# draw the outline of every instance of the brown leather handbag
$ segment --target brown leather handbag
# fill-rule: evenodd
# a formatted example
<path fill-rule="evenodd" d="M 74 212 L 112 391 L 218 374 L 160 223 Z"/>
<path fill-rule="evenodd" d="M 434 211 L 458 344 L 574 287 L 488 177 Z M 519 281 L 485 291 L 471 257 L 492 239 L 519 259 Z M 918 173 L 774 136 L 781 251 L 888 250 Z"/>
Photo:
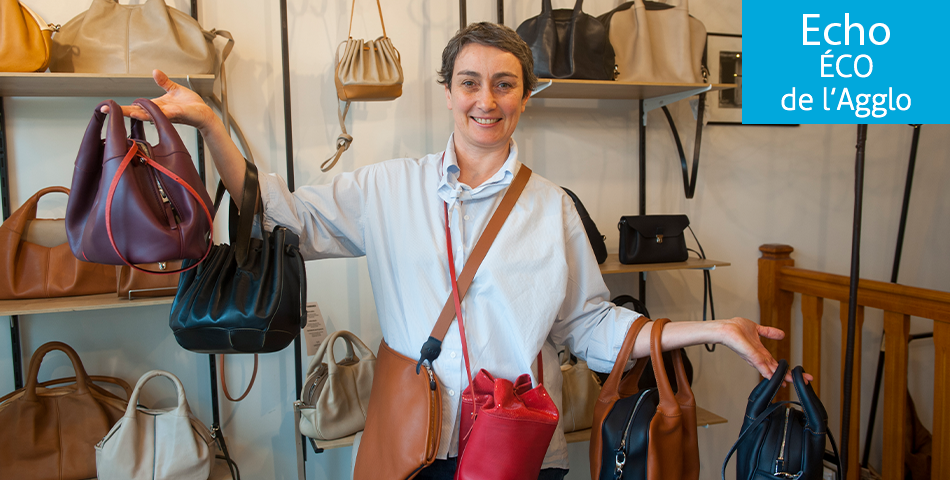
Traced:
<path fill-rule="evenodd" d="M 669 318 L 655 321 L 651 332 L 650 353 L 658 387 L 638 391 L 638 382 L 647 362 L 647 357 L 640 358 L 628 374 L 624 376 L 623 369 L 632 352 L 636 338 L 648 319 L 640 317 L 629 329 L 611 373 L 604 385 L 595 410 L 590 445 L 591 479 L 629 480 L 636 479 L 663 480 L 698 480 L 700 470 L 696 421 L 695 401 L 688 382 L 679 349 L 672 352 L 678 392 L 674 395 L 664 366 L 661 345 L 662 330 Z"/>
<path fill-rule="evenodd" d="M 128 402 L 92 382 L 105 381 L 121 386 L 129 396 L 131 389 L 125 381 L 110 377 L 91 377 L 87 375 L 77 354 L 72 348 L 62 342 L 49 342 L 38 348 L 31 359 L 26 387 L 0 399 L 0 475 L 0 479 L 63 480 L 81 480 L 97 476 L 95 446 L 124 414 Z M 76 374 L 74 379 L 62 379 L 38 384 L 37 377 L 41 362 L 46 354 L 55 350 L 63 351 L 70 359 Z M 64 386 L 49 388 L 52 384 L 73 382 Z"/>
<path fill-rule="evenodd" d="M 113 267 L 80 261 L 74 257 L 67 242 L 64 219 L 36 219 L 37 205 L 40 198 L 47 194 L 56 192 L 69 194 L 69 189 L 57 186 L 42 189 L 31 197 L 0 226 L 0 299 L 46 298 L 109 293 L 115 289 L 116 275 Z"/>

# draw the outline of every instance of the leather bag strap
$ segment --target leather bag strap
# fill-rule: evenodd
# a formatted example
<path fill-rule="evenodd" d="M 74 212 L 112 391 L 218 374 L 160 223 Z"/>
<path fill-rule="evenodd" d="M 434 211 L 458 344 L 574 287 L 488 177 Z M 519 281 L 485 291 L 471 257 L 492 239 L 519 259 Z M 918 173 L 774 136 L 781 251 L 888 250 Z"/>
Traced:
<path fill-rule="evenodd" d="M 28 402 L 38 402 L 36 392 L 38 381 L 38 374 L 40 366 L 46 354 L 54 350 L 59 350 L 66 354 L 69 358 L 74 368 L 76 380 L 76 391 L 81 394 L 88 393 L 88 388 L 89 378 L 78 355 L 73 348 L 66 344 L 61 342 L 53 341 L 40 346 L 34 353 L 30 361 L 29 370 L 24 395 Z"/>
<path fill-rule="evenodd" d="M 107 233 L 112 247 L 121 260 L 133 269 L 146 273 L 161 275 L 169 275 L 176 274 L 196 268 L 210 253 L 213 243 L 212 238 L 208 237 L 208 246 L 205 253 L 199 261 L 188 267 L 170 271 L 153 271 L 141 268 L 129 262 L 122 253 L 115 242 L 112 226 L 112 207 L 117 186 L 122 175 L 135 157 L 139 157 L 150 166 L 161 172 L 186 189 L 191 196 L 200 204 L 207 217 L 209 225 L 213 225 L 213 216 L 201 197 L 194 188 L 176 174 L 152 159 L 138 148 L 138 142 L 133 142 L 132 146 L 121 162 L 110 184 L 106 200 L 105 215 Z"/>
<path fill-rule="evenodd" d="M 632 393 L 636 393 L 638 380 L 647 363 L 647 357 L 638 359 L 630 373 L 624 376 L 623 371 L 627 361 L 631 357 L 636 340 L 644 326 L 650 321 L 647 317 L 641 316 L 631 324 L 627 331 L 625 338 L 611 372 L 607 379 L 604 383 L 599 397 L 601 402 L 615 401 L 630 395 L 624 395 L 628 389 L 624 388 L 628 383 L 632 383 L 634 389 Z"/>
<path fill-rule="evenodd" d="M 482 234 L 476 244 L 469 259 L 458 278 L 459 294 L 460 299 L 464 297 L 473 280 L 477 269 L 486 256 L 489 249 L 527 183 L 532 171 L 527 166 L 522 164 L 518 172 Z M 430 336 L 439 340 L 443 339 L 455 315 L 453 300 L 450 294 L 443 308 Z"/>
<path fill-rule="evenodd" d="M 659 402 L 658 411 L 662 410 L 663 414 L 669 416 L 678 415 L 681 410 L 680 405 L 689 405 L 693 403 L 691 390 L 687 379 L 680 349 L 676 349 L 671 352 L 678 390 L 674 396 L 666 371 L 662 355 L 661 341 L 662 331 L 666 324 L 670 323 L 670 319 L 665 318 L 655 321 L 652 329 L 650 354 L 659 395 Z"/>
<path fill-rule="evenodd" d="M 353 0 L 351 7 L 351 14 L 348 33 L 348 38 L 352 38 L 351 31 L 352 33 L 352 25 L 353 19 L 355 12 L 355 4 L 356 0 Z M 383 33 L 383 37 L 387 37 L 384 24 L 380 1 L 376 0 L 378 8 L 382 29 Z"/>
<path fill-rule="evenodd" d="M 691 175 L 688 167 L 684 149 L 670 111 L 665 105 L 662 109 L 668 121 L 680 159 L 684 186 L 685 197 L 691 200 L 694 196 L 697 177 L 703 126 L 703 120 L 705 109 L 706 93 L 699 94 L 699 102 L 697 116 L 697 122 L 693 154 L 692 169 Z"/>
<path fill-rule="evenodd" d="M 338 136 L 336 145 L 338 150 L 322 163 L 320 167 L 322 172 L 327 172 L 334 167 L 342 155 L 350 146 L 354 138 L 346 132 L 345 119 L 351 104 L 350 100 L 345 102 L 345 107 L 341 110 L 339 104 L 337 111 L 342 133 Z"/>
<path fill-rule="evenodd" d="M 474 277 L 476 271 L 527 183 L 532 173 L 529 167 L 522 164 L 520 168 L 501 201 L 478 240 L 469 259 L 457 280 L 453 272 L 451 276 L 453 281 L 457 281 L 459 303 L 464 297 Z M 454 305 L 454 294 L 451 292 L 430 335 L 422 348 L 416 370 L 417 375 L 424 361 L 434 362 L 441 352 L 441 343 L 455 314 Z M 454 262 L 450 261 L 450 265 L 454 271 Z M 446 217 L 446 228 L 449 221 Z M 447 205 L 443 206 L 447 213 Z"/>
<path fill-rule="evenodd" d="M 233 402 L 238 402 L 244 399 L 249 393 L 255 382 L 258 370 L 259 362 L 258 354 L 254 354 L 254 363 L 252 376 L 245 391 L 236 399 L 232 397 L 228 390 L 225 371 L 225 355 L 219 355 L 219 373 L 221 380 L 222 389 L 227 399 Z"/>

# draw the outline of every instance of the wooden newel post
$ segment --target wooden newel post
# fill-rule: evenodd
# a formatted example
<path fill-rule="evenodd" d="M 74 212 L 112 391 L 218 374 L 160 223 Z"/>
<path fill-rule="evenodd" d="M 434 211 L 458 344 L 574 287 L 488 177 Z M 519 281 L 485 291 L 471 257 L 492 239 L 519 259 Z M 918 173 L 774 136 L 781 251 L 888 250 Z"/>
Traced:
<path fill-rule="evenodd" d="M 758 261 L 758 296 L 760 307 L 760 325 L 777 327 L 786 333 L 785 339 L 781 341 L 763 339 L 763 343 L 776 359 L 790 359 L 790 342 L 791 310 L 794 296 L 792 292 L 784 291 L 779 288 L 779 277 L 781 268 L 794 266 L 794 261 L 790 256 L 793 249 L 790 245 L 774 244 L 764 244 L 759 249 L 762 255 Z M 788 398 L 788 389 L 781 389 L 776 398 L 783 400 Z"/>

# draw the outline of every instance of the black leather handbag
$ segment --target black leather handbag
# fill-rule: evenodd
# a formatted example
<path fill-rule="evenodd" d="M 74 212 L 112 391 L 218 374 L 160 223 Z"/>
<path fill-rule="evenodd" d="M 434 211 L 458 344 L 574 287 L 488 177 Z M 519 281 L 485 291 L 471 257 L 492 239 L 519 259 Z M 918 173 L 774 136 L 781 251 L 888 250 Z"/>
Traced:
<path fill-rule="evenodd" d="M 297 235 L 280 226 L 269 232 L 262 232 L 262 239 L 251 238 L 253 219 L 262 215 L 258 212 L 260 197 L 257 167 L 247 162 L 240 216 L 232 199 L 230 207 L 230 244 L 215 245 L 206 260 L 196 268 L 182 273 L 178 290 L 171 309 L 170 326 L 179 344 L 185 349 L 200 353 L 267 353 L 281 350 L 291 343 L 306 323 L 306 274 L 303 260 L 299 251 Z M 219 184 L 216 205 L 223 196 L 223 189 Z M 186 260 L 182 267 L 188 267 L 195 260 Z"/>
<path fill-rule="evenodd" d="M 689 225 L 689 218 L 685 215 L 638 215 L 638 216 L 622 216 L 618 225 L 620 233 L 619 262 L 623 264 L 635 264 L 684 262 L 688 259 L 688 254 L 684 232 Z"/>
<path fill-rule="evenodd" d="M 771 402 L 780 387 L 788 369 L 787 361 L 782 359 L 770 380 L 764 378 L 750 394 L 740 436 L 727 455 L 722 467 L 721 476 L 725 480 L 726 466 L 733 454 L 737 453 L 736 480 L 794 479 L 803 480 L 822 480 L 823 476 L 826 436 L 830 439 L 837 465 L 837 479 L 843 479 L 837 445 L 827 425 L 827 414 L 821 402 L 810 385 L 805 383 L 801 365 L 792 370 L 793 383 L 800 402 Z M 796 404 L 801 410 L 791 407 Z"/>
<path fill-rule="evenodd" d="M 542 10 L 539 15 L 526 20 L 515 30 L 525 41 L 531 49 L 534 61 L 534 73 L 541 78 L 607 80 L 615 80 L 615 53 L 609 41 L 606 27 L 600 20 L 583 12 L 582 8 L 583 0 L 577 0 L 573 9 L 552 9 L 551 0 L 542 0 Z"/>
<path fill-rule="evenodd" d="M 605 237 L 600 233 L 580 199 L 570 190 L 564 187 L 561 187 L 572 199 L 584 226 L 589 242 L 595 254 L 598 264 L 602 264 L 606 261 L 608 254 L 605 243 Z"/>

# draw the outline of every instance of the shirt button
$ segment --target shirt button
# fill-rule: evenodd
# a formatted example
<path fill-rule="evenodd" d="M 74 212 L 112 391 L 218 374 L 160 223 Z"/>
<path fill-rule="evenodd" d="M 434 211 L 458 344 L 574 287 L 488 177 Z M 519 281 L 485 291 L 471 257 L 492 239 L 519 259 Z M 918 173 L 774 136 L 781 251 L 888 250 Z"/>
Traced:
<path fill-rule="evenodd" d="M 454 390 L 451 390 L 451 388 L 448 392 L 450 396 L 454 396 L 455 394 Z"/>
<path fill-rule="evenodd" d="M 466 215 L 463 217 L 465 221 L 470 220 L 470 216 L 468 215 Z"/>
<path fill-rule="evenodd" d="M 455 352 L 451 352 L 450 354 L 451 358 L 456 358 L 457 356 L 457 354 Z"/>

